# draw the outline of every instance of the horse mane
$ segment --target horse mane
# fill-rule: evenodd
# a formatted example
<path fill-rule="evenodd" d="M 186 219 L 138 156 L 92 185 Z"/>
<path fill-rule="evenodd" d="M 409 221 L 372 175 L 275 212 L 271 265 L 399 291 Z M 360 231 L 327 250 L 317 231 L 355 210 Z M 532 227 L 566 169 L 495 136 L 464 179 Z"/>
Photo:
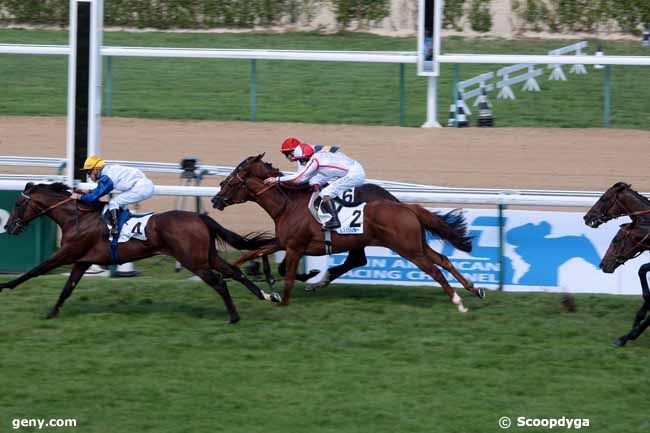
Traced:
<path fill-rule="evenodd" d="M 278 176 L 276 175 L 281 175 L 281 171 L 277 168 L 272 165 L 272 164 L 268 162 L 262 161 L 265 167 L 271 171 L 271 173 L 269 174 L 273 175 Z"/>
<path fill-rule="evenodd" d="M 649 199 L 635 190 L 631 188 L 632 187 L 628 184 L 625 184 L 630 191 L 639 199 L 646 205 L 650 207 L 650 199 Z"/>
<path fill-rule="evenodd" d="M 60 182 L 49 184 L 39 184 L 35 185 L 32 191 L 35 192 L 42 192 L 68 196 L 71 194 L 68 185 Z"/>
<path fill-rule="evenodd" d="M 60 182 L 49 184 L 38 184 L 34 186 L 31 192 L 35 192 L 46 193 L 57 196 L 64 197 L 69 197 L 71 193 L 69 186 L 65 184 Z M 87 203 L 79 202 L 78 201 L 79 205 L 90 209 L 94 211 L 100 211 L 104 208 L 105 202 L 98 201 L 98 202 Z"/>

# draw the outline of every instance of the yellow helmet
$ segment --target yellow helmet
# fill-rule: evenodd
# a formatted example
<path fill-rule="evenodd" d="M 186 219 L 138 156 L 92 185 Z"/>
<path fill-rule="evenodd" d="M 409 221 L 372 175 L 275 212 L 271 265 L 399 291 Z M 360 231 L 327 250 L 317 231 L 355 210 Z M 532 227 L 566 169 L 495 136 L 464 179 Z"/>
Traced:
<path fill-rule="evenodd" d="M 105 160 L 98 156 L 89 156 L 85 161 L 83 168 L 83 170 L 91 170 L 95 168 L 103 168 L 105 165 Z"/>

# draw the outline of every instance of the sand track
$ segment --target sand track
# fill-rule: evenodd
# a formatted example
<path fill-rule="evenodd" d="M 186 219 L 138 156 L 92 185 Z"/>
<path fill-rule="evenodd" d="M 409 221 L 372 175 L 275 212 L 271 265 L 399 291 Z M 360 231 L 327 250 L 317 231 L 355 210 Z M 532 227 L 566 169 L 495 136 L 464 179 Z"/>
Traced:
<path fill-rule="evenodd" d="M 266 151 L 266 159 L 282 169 L 290 170 L 294 168 L 278 153 L 279 143 L 288 136 L 295 136 L 312 143 L 341 145 L 346 153 L 362 162 L 370 178 L 459 187 L 602 190 L 619 180 L 630 182 L 639 190 L 650 191 L 650 179 L 646 174 L 645 160 L 650 139 L 650 131 L 611 129 L 538 129 L 534 128 L 456 129 L 449 128 L 433 129 L 345 125 L 312 125 L 308 124 L 193 121 L 171 121 L 113 118 L 105 118 L 102 122 L 102 149 L 106 158 L 163 162 L 178 162 L 183 157 L 195 155 L 208 165 L 235 165 L 247 156 Z M 65 153 L 65 117 L 0 117 L 0 155 L 64 157 Z M 272 222 L 256 205 L 246 204 L 212 214 L 225 225 L 239 231 L 273 228 Z M 164 210 L 175 207 L 175 198 L 162 196 L 143 203 L 142 209 Z M 151 175 L 156 183 L 175 184 L 179 179 L 170 175 Z M 35 168 L 18 170 L 2 166 L 0 172 L 44 173 Z M 217 178 L 209 178 L 204 185 L 216 185 Z"/>

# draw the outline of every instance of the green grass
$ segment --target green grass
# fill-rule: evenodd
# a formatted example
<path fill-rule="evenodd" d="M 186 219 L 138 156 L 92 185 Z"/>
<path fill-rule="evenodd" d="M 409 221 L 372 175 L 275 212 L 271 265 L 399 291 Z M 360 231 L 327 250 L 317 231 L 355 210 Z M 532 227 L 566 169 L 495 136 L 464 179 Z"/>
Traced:
<path fill-rule="evenodd" d="M 257 121 L 296 121 L 301 122 L 399 125 L 399 66 L 382 64 L 280 61 L 257 61 Z M 247 120 L 251 119 L 250 98 L 251 61 L 190 59 L 143 59 L 113 58 L 112 111 L 113 116 L 182 119 Z M 604 72 L 589 68 L 586 76 L 569 75 L 566 66 L 567 82 L 547 81 L 548 73 L 540 79 L 542 93 L 526 93 L 515 87 L 516 100 L 497 100 L 495 93 L 490 94 L 498 126 L 580 127 L 599 127 L 603 125 L 603 94 Z M 391 38 L 365 34 L 322 35 L 314 33 L 264 34 L 130 33 L 106 32 L 104 38 L 105 45 L 231 48 L 261 48 L 323 50 L 415 50 L 415 38 Z M 0 115 L 66 115 L 66 58 L 59 56 L 0 55 Z M 612 67 L 611 127 L 649 129 L 650 107 L 650 67 Z M 573 42 L 557 40 L 508 41 L 504 40 L 470 40 L 454 37 L 443 41 L 444 51 L 450 52 L 542 54 Z M 420 126 L 425 119 L 426 79 L 416 76 L 414 65 L 405 67 L 406 126 Z M 0 43 L 67 44 L 67 33 L 49 31 L 0 30 Z M 589 53 L 593 53 L 598 44 L 602 44 L 606 53 L 614 55 L 649 55 L 650 51 L 636 42 L 606 42 L 591 40 Z M 452 93 L 453 65 L 443 65 L 439 85 L 440 122 L 445 124 Z M 466 79 L 483 72 L 494 71 L 504 65 L 462 65 L 459 78 Z"/>
<path fill-rule="evenodd" d="M 0 431 L 10 431 L 12 418 L 77 418 L 77 428 L 56 431 L 104 432 L 337 432 L 405 432 L 484 433 L 501 431 L 496 422 L 502 416 L 590 418 L 589 432 L 647 432 L 650 426 L 643 404 L 647 393 L 644 383 L 650 349 L 650 333 L 622 349 L 613 348 L 610 341 L 628 329 L 641 297 L 576 295 L 577 313 L 566 313 L 560 306 L 561 294 L 488 293 L 486 302 L 464 296 L 471 313 L 461 316 L 438 288 L 374 287 L 336 285 L 313 295 L 296 286 L 293 304 L 285 309 L 256 300 L 236 283 L 230 286 L 243 321 L 229 326 L 224 305 L 208 286 L 186 280 L 188 273 L 174 274 L 171 259 L 155 258 L 138 265 L 145 275 L 136 279 L 84 279 L 55 321 L 42 319 L 63 285 L 64 277 L 56 275 L 42 277 L 0 294 Z M 548 431 L 543 429 L 511 427 L 510 431 Z"/>

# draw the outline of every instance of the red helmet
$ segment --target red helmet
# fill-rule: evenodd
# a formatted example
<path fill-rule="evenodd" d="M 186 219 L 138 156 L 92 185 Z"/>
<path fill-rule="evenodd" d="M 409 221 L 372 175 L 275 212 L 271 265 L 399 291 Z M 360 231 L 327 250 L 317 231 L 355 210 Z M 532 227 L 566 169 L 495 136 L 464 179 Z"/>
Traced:
<path fill-rule="evenodd" d="M 314 148 L 306 143 L 300 143 L 300 145 L 296 147 L 293 153 L 293 161 L 297 161 L 310 158 L 314 153 Z"/>
<path fill-rule="evenodd" d="M 289 137 L 282 142 L 281 147 L 281 152 L 286 155 L 291 155 L 296 148 L 297 147 L 302 143 L 299 139 L 293 137 Z"/>

